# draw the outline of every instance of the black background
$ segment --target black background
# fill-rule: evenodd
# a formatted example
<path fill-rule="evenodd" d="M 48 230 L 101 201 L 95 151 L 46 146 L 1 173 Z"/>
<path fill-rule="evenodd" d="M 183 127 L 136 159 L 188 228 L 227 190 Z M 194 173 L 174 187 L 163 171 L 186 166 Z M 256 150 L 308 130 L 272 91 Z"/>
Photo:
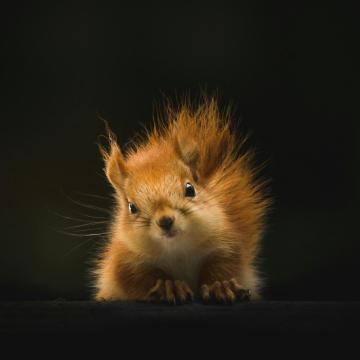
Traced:
<path fill-rule="evenodd" d="M 258 149 L 258 162 L 269 160 L 263 175 L 272 178 L 271 191 L 275 201 L 261 255 L 261 268 L 267 280 L 266 297 L 270 299 L 315 300 L 360 300 L 358 259 L 360 247 L 357 222 L 359 171 L 358 67 L 355 57 L 358 41 L 354 10 L 343 5 L 333 6 L 283 4 L 276 6 L 271 2 L 208 3 L 187 4 L 173 3 L 126 6 L 115 1 L 108 3 L 74 3 L 70 5 L 29 2 L 4 10 L 1 81 L 4 94 L 1 108 L 2 184 L 0 274 L 0 300 L 51 299 L 89 299 L 89 266 L 102 237 L 73 237 L 62 232 L 81 232 L 82 228 L 68 228 L 82 224 L 75 219 L 94 220 L 88 216 L 108 217 L 111 200 L 84 195 L 93 194 L 109 198 L 110 188 L 102 173 L 102 164 L 95 142 L 104 129 L 103 123 L 96 117 L 97 112 L 107 119 L 123 144 L 152 119 L 155 105 L 161 104 L 164 94 L 172 98 L 188 93 L 196 98 L 202 88 L 219 94 L 223 104 L 235 103 L 237 120 L 241 119 L 243 131 L 252 131 L 251 143 Z M 88 229 L 88 233 L 107 231 L 102 224 Z"/>

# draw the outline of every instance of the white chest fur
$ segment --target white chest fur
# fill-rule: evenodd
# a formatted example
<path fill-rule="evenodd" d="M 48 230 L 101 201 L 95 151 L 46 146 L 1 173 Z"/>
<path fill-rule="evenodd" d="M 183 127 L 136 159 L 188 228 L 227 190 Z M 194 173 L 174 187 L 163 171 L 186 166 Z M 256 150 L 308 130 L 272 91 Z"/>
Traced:
<path fill-rule="evenodd" d="M 164 251 L 158 258 L 156 262 L 157 266 L 165 271 L 172 276 L 174 280 L 183 280 L 190 286 L 194 293 L 196 293 L 198 289 L 198 277 L 201 266 L 203 261 L 205 257 L 209 252 L 196 248 L 191 248 L 186 250 L 180 249 L 169 249 Z"/>

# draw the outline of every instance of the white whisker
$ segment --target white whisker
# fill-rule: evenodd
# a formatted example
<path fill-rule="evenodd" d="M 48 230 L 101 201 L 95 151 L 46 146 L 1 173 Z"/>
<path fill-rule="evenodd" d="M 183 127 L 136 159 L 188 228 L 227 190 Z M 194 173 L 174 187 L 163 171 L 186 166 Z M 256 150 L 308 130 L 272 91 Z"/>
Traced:
<path fill-rule="evenodd" d="M 109 235 L 111 233 L 109 232 L 90 233 L 74 233 L 61 230 L 58 230 L 58 232 L 63 234 L 65 235 L 79 237 L 92 237 L 105 235 Z"/>
<path fill-rule="evenodd" d="M 112 198 L 108 197 L 95 194 L 86 193 L 77 191 L 75 191 L 75 193 L 86 196 L 100 199 L 112 200 Z"/>
<path fill-rule="evenodd" d="M 66 229 L 71 229 L 82 228 L 88 226 L 92 227 L 93 226 L 100 224 L 106 224 L 109 222 L 105 221 L 97 221 L 99 222 L 95 222 L 83 224 L 77 225 L 66 227 Z"/>

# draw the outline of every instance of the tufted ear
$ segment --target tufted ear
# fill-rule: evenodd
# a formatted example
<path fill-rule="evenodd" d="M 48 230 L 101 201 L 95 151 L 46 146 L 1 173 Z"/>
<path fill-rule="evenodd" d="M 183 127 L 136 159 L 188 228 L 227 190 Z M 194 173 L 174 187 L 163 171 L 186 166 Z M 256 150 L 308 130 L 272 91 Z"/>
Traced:
<path fill-rule="evenodd" d="M 122 191 L 124 182 L 124 180 L 127 176 L 127 172 L 125 160 L 119 146 L 118 146 L 115 134 L 111 130 L 106 122 L 107 136 L 107 140 L 109 144 L 109 149 L 105 149 L 101 144 L 98 144 L 99 148 L 105 163 L 104 171 L 109 181 L 116 191 Z"/>
<path fill-rule="evenodd" d="M 200 153 L 198 145 L 194 139 L 183 136 L 177 135 L 174 140 L 174 147 L 175 151 L 179 157 L 190 169 L 195 180 L 197 180 L 198 176 L 198 166 L 200 155 Z"/>

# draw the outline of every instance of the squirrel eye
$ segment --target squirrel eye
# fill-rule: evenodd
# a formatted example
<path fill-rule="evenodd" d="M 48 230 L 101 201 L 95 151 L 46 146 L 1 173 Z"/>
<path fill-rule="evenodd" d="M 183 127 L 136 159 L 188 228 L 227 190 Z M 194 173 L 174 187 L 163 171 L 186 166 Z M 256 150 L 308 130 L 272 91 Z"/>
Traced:
<path fill-rule="evenodd" d="M 185 196 L 188 197 L 194 197 L 195 195 L 195 191 L 194 187 L 190 183 L 186 183 L 185 188 Z"/>
<path fill-rule="evenodd" d="M 134 214 L 138 212 L 138 209 L 134 203 L 130 202 L 128 203 L 129 211 L 132 214 Z"/>

